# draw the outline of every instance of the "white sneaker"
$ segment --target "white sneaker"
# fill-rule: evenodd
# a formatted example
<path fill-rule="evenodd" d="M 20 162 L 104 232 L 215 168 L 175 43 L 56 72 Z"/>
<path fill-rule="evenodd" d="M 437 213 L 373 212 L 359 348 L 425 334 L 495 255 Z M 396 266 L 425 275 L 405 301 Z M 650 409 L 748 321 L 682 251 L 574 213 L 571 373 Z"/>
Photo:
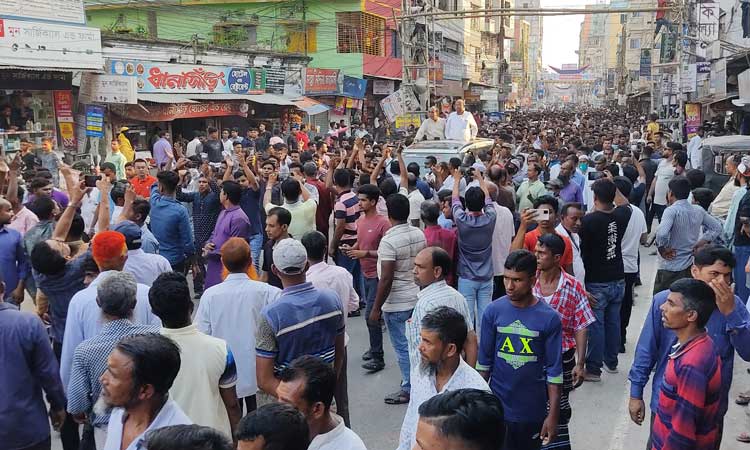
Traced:
<path fill-rule="evenodd" d="M 620 372 L 619 371 L 617 368 L 611 368 L 604 364 L 603 366 L 605 371 L 608 373 L 612 374 L 616 374 Z"/>

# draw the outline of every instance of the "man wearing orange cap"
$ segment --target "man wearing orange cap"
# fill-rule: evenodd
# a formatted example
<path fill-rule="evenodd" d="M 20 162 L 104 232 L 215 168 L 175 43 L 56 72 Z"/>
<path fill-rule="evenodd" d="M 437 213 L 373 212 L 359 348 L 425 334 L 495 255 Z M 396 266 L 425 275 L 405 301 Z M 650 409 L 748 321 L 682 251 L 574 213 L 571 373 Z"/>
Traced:
<path fill-rule="evenodd" d="M 98 334 L 102 324 L 101 317 L 101 311 L 96 301 L 98 284 L 113 271 L 122 271 L 127 259 L 127 249 L 125 236 L 119 232 L 111 231 L 103 231 L 96 234 L 91 242 L 91 250 L 93 258 L 100 270 L 99 275 L 91 282 L 89 286 L 75 294 L 69 304 L 66 321 L 61 359 L 61 376 L 64 386 L 68 385 L 74 352 L 76 347 L 82 342 Z M 133 324 L 161 326 L 161 321 L 152 313 L 148 298 L 148 286 L 141 284 L 137 284 L 137 301 L 133 314 Z"/>

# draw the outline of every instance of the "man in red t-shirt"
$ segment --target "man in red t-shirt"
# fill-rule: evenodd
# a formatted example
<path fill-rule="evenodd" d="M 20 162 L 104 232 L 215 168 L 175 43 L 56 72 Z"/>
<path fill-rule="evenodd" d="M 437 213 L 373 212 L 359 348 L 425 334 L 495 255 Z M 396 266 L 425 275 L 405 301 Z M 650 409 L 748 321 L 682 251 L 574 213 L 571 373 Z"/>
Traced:
<path fill-rule="evenodd" d="M 134 167 L 137 175 L 129 180 L 135 191 L 138 196 L 148 199 L 150 195 L 151 186 L 158 180 L 149 173 L 149 164 L 143 159 L 138 158 L 134 162 Z"/>
<path fill-rule="evenodd" d="M 559 203 L 557 199 L 549 195 L 545 195 L 535 199 L 533 205 L 535 210 L 547 211 L 549 218 L 544 220 L 539 220 L 535 229 L 527 233 L 530 224 L 534 222 L 535 213 L 528 209 L 522 212 L 521 217 L 521 222 L 517 234 L 513 241 L 511 250 L 525 249 L 535 253 L 536 246 L 539 236 L 550 233 L 559 235 L 565 243 L 565 250 L 561 258 L 560 263 L 563 269 L 569 274 L 573 274 L 573 247 L 568 237 L 561 235 L 555 231 Z"/>
<path fill-rule="evenodd" d="M 351 258 L 358 259 L 364 279 L 365 289 L 364 297 L 366 302 L 365 317 L 369 317 L 373 307 L 378 284 L 377 263 L 378 256 L 377 251 L 382 238 L 391 225 L 389 219 L 377 214 L 376 206 L 380 197 L 380 190 L 376 185 L 368 184 L 360 186 L 358 193 L 359 204 L 362 213 L 356 222 L 357 232 L 357 243 L 350 247 L 342 245 L 341 249 Z M 367 324 L 370 343 L 370 348 L 362 357 L 366 362 L 362 367 L 369 371 L 374 372 L 382 370 L 385 366 L 384 361 L 382 329 L 381 324 L 371 324 L 368 319 Z"/>
<path fill-rule="evenodd" d="M 440 207 L 435 201 L 427 200 L 421 204 L 421 219 L 425 226 L 424 231 L 427 247 L 439 247 L 446 251 L 450 257 L 451 261 L 456 261 L 457 256 L 456 252 L 458 243 L 457 228 L 447 229 L 440 227 L 437 222 L 440 212 Z M 446 282 L 449 286 L 456 287 L 455 268 L 456 264 L 452 264 L 450 272 L 445 275 Z"/>

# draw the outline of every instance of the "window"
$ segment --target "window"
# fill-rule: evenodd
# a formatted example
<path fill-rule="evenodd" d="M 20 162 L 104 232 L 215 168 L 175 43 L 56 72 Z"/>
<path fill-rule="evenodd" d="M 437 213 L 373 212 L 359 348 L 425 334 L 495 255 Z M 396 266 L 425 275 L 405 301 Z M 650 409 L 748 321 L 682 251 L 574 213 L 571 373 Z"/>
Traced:
<path fill-rule="evenodd" d="M 456 55 L 460 53 L 460 43 L 456 41 L 446 38 L 444 38 L 443 41 L 444 51 L 447 53 Z"/>
<path fill-rule="evenodd" d="M 447 11 L 457 11 L 458 9 L 458 0 L 438 0 L 438 5 L 437 5 L 440 10 Z"/>
<path fill-rule="evenodd" d="M 631 70 L 630 73 L 630 80 L 633 81 L 639 81 L 640 75 L 640 71 L 638 70 Z"/>
<path fill-rule="evenodd" d="M 472 16 L 470 20 L 470 29 L 474 31 L 480 31 L 480 20 L 477 13 L 472 13 L 471 16 Z M 479 10 L 480 8 L 479 6 L 475 4 L 471 4 L 471 10 Z"/>
<path fill-rule="evenodd" d="M 257 27 L 255 24 L 237 23 L 220 23 L 213 26 L 212 37 L 213 44 L 222 46 L 240 48 L 247 48 L 256 45 L 257 41 Z"/>
<path fill-rule="evenodd" d="M 502 17 L 502 23 L 504 27 L 510 27 L 510 17 L 508 16 L 504 16 L 506 17 Z M 503 8 L 506 9 L 510 9 L 512 4 L 508 1 L 503 1 Z"/>
<path fill-rule="evenodd" d="M 641 12 L 633 12 L 632 15 L 632 17 L 639 17 L 641 16 Z"/>
<path fill-rule="evenodd" d="M 337 33 L 337 53 L 361 53 L 378 56 L 385 56 L 385 19 L 372 14 L 359 12 L 346 12 L 342 13 L 336 13 Z"/>
<path fill-rule="evenodd" d="M 398 32 L 395 30 L 390 30 L 391 40 L 391 56 L 394 58 L 401 58 L 401 42 L 398 36 Z"/>
<path fill-rule="evenodd" d="M 301 23 L 287 24 L 285 26 L 287 36 L 286 43 L 288 52 L 293 53 L 317 52 L 317 26 L 308 22 L 306 27 L 307 29 L 305 34 L 305 25 Z"/>
<path fill-rule="evenodd" d="M 632 38 L 634 39 L 630 39 L 629 48 L 632 49 L 640 49 L 640 38 Z"/>

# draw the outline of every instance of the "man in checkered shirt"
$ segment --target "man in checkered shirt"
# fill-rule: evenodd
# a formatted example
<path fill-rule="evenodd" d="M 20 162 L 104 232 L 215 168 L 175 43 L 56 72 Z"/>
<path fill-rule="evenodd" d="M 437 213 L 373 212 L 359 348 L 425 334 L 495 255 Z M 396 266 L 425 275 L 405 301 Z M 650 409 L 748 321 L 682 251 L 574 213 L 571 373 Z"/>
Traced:
<path fill-rule="evenodd" d="M 559 235 L 551 233 L 539 236 L 535 250 L 538 264 L 538 277 L 533 292 L 536 297 L 545 300 L 560 316 L 562 324 L 562 336 L 563 386 L 560 401 L 560 413 L 557 436 L 546 448 L 570 449 L 570 439 L 568 427 L 572 412 L 569 397 L 571 390 L 581 384 L 584 380 L 587 338 L 587 326 L 596 320 L 589 305 L 583 285 L 575 278 L 561 269 L 560 261 L 565 249 L 565 243 Z"/>
<path fill-rule="evenodd" d="M 79 423 L 88 422 L 93 426 L 97 448 L 103 448 L 106 438 L 106 434 L 110 415 L 105 406 L 99 407 L 101 388 L 100 378 L 107 368 L 107 359 L 117 344 L 123 337 L 136 334 L 156 333 L 160 330 L 158 326 L 144 325 L 136 325 L 131 321 L 136 302 L 137 284 L 133 275 L 128 272 L 112 271 L 97 287 L 97 303 L 101 309 L 101 315 L 104 322 L 98 335 L 84 341 L 75 348 L 70 379 L 67 389 L 68 402 L 67 409 Z"/>

